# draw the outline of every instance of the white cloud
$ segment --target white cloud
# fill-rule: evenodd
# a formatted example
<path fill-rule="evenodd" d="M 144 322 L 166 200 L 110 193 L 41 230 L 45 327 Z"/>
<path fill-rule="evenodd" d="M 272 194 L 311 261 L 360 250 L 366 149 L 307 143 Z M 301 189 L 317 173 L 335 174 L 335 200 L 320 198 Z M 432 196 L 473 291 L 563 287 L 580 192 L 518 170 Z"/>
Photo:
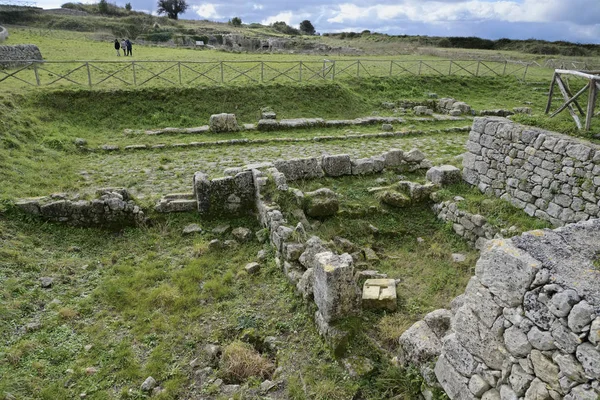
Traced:
<path fill-rule="evenodd" d="M 261 20 L 261 24 L 265 25 L 269 25 L 275 22 L 282 21 L 289 25 L 291 25 L 291 21 L 293 17 L 293 13 L 290 11 L 283 11 L 285 12 L 281 12 L 276 15 L 267 17 L 268 18 Z"/>
<path fill-rule="evenodd" d="M 192 8 L 195 12 L 198 15 L 203 18 L 208 19 L 216 19 L 221 18 L 216 9 L 216 5 L 215 4 L 207 3 L 208 4 L 196 5 L 192 6 Z"/>
<path fill-rule="evenodd" d="M 265 7 L 261 4 L 256 4 L 256 3 L 252 5 L 253 10 L 261 10 Z"/>
<path fill-rule="evenodd" d="M 563 21 L 571 19 L 573 5 L 560 0 L 547 0 L 543 2 L 536 0 L 524 0 L 523 2 L 504 0 L 492 2 L 483 0 L 476 0 L 449 2 L 434 1 L 403 0 L 400 4 L 389 5 L 381 4 L 362 6 L 351 3 L 344 3 L 334 6 L 331 10 L 331 16 L 327 21 L 331 23 L 342 23 L 351 22 L 366 18 L 376 18 L 380 20 L 405 19 L 415 22 L 424 22 L 428 23 L 458 21 L 486 21 L 491 20 L 511 22 L 540 22 Z M 592 14 L 600 14 L 600 7 L 592 8 Z M 589 0 L 574 0 L 583 6 L 586 2 L 591 4 Z"/>

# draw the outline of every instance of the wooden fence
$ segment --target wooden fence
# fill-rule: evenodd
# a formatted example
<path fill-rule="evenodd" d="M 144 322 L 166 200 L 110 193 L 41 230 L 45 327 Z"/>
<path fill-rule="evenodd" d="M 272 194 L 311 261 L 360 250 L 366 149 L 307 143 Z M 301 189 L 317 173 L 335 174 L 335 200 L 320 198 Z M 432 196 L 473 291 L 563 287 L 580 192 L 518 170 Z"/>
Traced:
<path fill-rule="evenodd" d="M 320 61 L 112 61 L 22 61 L 19 67 L 8 70 L 0 68 L 0 86 L 36 86 L 40 87 L 66 85 L 74 85 L 92 88 L 97 87 L 140 87 L 153 85 L 164 86 L 196 86 L 237 82 L 265 83 L 270 82 L 304 82 L 348 78 L 396 76 L 418 76 L 422 75 L 445 76 L 498 76 L 511 75 L 523 80 L 526 79 L 530 64 L 526 63 L 506 61 L 502 62 L 469 60 L 413 60 L 409 61 L 391 60 L 326 60 Z"/>

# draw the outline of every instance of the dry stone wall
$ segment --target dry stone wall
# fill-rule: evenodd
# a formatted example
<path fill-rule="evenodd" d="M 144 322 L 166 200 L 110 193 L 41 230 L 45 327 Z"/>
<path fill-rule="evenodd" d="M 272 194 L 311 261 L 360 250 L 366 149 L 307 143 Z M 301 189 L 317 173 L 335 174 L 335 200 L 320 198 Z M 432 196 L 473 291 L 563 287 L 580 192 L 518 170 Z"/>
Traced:
<path fill-rule="evenodd" d="M 35 60 L 42 60 L 42 56 L 40 50 L 36 45 L 27 44 L 25 45 L 0 45 L 0 68 L 13 68 L 26 64 L 22 61 Z"/>
<path fill-rule="evenodd" d="M 600 392 L 600 270 L 598 263 L 600 252 L 600 220 L 595 219 L 552 230 L 535 230 L 510 239 L 495 239 L 486 244 L 476 265 L 475 273 L 463 294 L 452 302 L 452 311 L 439 310 L 431 314 L 449 314 L 450 324 L 440 324 L 441 318 L 426 318 L 411 327 L 400 338 L 401 358 L 404 362 L 419 365 L 422 373 L 430 386 L 441 386 L 451 399 L 538 399 L 597 400 Z"/>
<path fill-rule="evenodd" d="M 549 221 L 555 226 L 600 217 L 600 146 L 558 133 L 520 125 L 504 118 L 488 117 L 475 119 L 467 143 L 467 151 L 463 159 L 463 179 L 469 183 L 477 186 L 483 192 L 503 198 L 530 215 Z"/>
<path fill-rule="evenodd" d="M 457 202 L 449 201 L 444 201 L 433 206 L 433 210 L 436 214 L 438 218 L 444 221 L 452 223 L 452 227 L 454 232 L 468 241 L 478 249 L 481 249 L 487 240 L 493 239 L 499 233 L 498 229 L 488 223 L 485 217 L 479 214 L 473 214 L 459 209 Z"/>
<path fill-rule="evenodd" d="M 73 226 L 98 226 L 119 227 L 139 224 L 144 222 L 145 218 L 143 211 L 133 200 L 126 189 L 120 188 L 106 188 L 97 191 L 98 198 L 91 200 L 80 200 L 68 199 L 62 195 L 19 200 L 15 203 L 16 207 L 26 213 L 38 216 L 49 221 L 66 223 Z"/>

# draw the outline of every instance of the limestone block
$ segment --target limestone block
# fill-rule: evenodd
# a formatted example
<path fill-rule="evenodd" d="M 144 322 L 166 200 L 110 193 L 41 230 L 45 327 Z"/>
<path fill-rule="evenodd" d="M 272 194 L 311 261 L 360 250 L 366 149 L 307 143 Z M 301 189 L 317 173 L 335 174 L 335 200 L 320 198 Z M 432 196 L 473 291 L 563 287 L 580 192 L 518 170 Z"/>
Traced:
<path fill-rule="evenodd" d="M 509 381 L 514 391 L 517 396 L 523 396 L 528 388 L 535 377 L 533 375 L 529 374 L 518 364 L 513 364 L 511 368 L 511 373 L 509 379 Z"/>
<path fill-rule="evenodd" d="M 587 382 L 584 371 L 580 363 L 576 359 L 575 357 L 570 354 L 562 354 L 558 352 L 554 352 L 552 359 L 559 367 L 561 375 L 566 377 L 572 381 L 583 383 Z"/>
<path fill-rule="evenodd" d="M 326 176 L 339 177 L 337 176 L 352 175 L 352 166 L 350 156 L 347 154 L 341 154 L 339 155 L 333 155 L 323 156 L 321 162 L 322 168 Z"/>
<path fill-rule="evenodd" d="M 425 155 L 418 149 L 414 148 L 404 155 L 404 160 L 409 163 L 419 163 L 425 159 Z"/>
<path fill-rule="evenodd" d="M 323 177 L 323 171 L 317 158 L 305 158 L 303 159 L 295 159 L 283 161 L 281 160 L 274 162 L 275 167 L 281 172 L 283 173 L 288 181 L 292 181 L 300 179 L 313 179 Z"/>
<path fill-rule="evenodd" d="M 582 365 L 586 375 L 590 378 L 595 379 L 600 379 L 600 352 L 592 344 L 588 343 L 583 343 L 577 347 L 576 354 L 577 359 Z"/>
<path fill-rule="evenodd" d="M 392 168 L 396 167 L 401 166 L 404 160 L 404 153 L 402 150 L 398 149 L 390 149 L 389 151 L 383 154 L 385 161 L 385 167 L 388 168 Z"/>
<path fill-rule="evenodd" d="M 527 335 L 523 332 L 516 326 L 512 326 L 504 332 L 504 339 L 505 345 L 508 351 L 514 356 L 518 358 L 526 357 L 532 349 L 532 346 L 528 340 Z"/>
<path fill-rule="evenodd" d="M 569 314 L 568 319 L 568 325 L 571 330 L 576 333 L 582 332 L 584 327 L 591 323 L 591 322 L 595 316 L 594 313 L 594 308 L 585 300 L 580 302 L 574 306 Z"/>
<path fill-rule="evenodd" d="M 490 389 L 490 386 L 488 382 L 484 380 L 481 376 L 477 375 L 473 375 L 469 381 L 468 386 L 471 393 L 477 397 L 481 397 L 484 393 Z"/>
<path fill-rule="evenodd" d="M 525 400 L 550 400 L 551 398 L 545 383 L 541 380 L 539 378 L 535 378 L 532 382 L 525 394 Z"/>
<path fill-rule="evenodd" d="M 493 295 L 497 296 L 498 301 L 502 306 L 509 307 L 517 306 L 521 304 L 523 297 L 541 266 L 540 262 L 532 257 L 527 253 L 519 249 L 509 240 L 494 240 L 489 242 L 486 248 L 482 251 L 481 256 L 476 265 L 476 276 L 478 276 L 482 284 L 488 287 Z"/>
<path fill-rule="evenodd" d="M 320 188 L 315 191 L 304 193 L 305 205 L 304 210 L 306 214 L 311 217 L 328 217 L 336 214 L 339 208 L 339 201 L 335 192 L 327 188 Z"/>
<path fill-rule="evenodd" d="M 543 351 L 553 350 L 557 348 L 554 343 L 554 339 L 549 331 L 543 331 L 536 326 L 531 328 L 527 335 L 528 340 L 534 348 Z"/>
<path fill-rule="evenodd" d="M 440 341 L 435 334 L 424 321 L 419 321 L 414 324 L 401 335 L 399 339 L 400 351 L 400 357 L 403 363 L 409 363 L 415 365 L 420 365 L 426 362 L 431 361 L 440 355 L 442 349 Z"/>
<path fill-rule="evenodd" d="M 444 355 L 441 355 L 436 363 L 434 371 L 439 383 L 447 394 L 452 399 L 475 399 L 468 388 L 468 380 L 457 372 L 455 368 L 448 362 Z"/>
<path fill-rule="evenodd" d="M 586 385 L 579 385 L 581 386 L 574 387 L 569 394 L 564 397 L 564 400 L 597 400 L 600 395 L 600 393 Z"/>
<path fill-rule="evenodd" d="M 547 304 L 548 308 L 555 316 L 560 317 L 566 317 L 569 313 L 574 305 L 580 301 L 580 299 L 576 291 L 571 289 L 568 289 L 556 294 L 555 294 Z"/>
<path fill-rule="evenodd" d="M 537 377 L 549 385 L 552 389 L 556 390 L 560 390 L 559 377 L 559 369 L 557 365 L 553 363 L 550 359 L 543 355 L 540 351 L 536 350 L 532 350 L 531 355 L 531 361 L 533 365 L 534 370 Z"/>
<path fill-rule="evenodd" d="M 374 164 L 373 160 L 369 158 L 361 159 L 352 160 L 352 175 L 361 175 L 370 174 L 374 172 Z"/>
<path fill-rule="evenodd" d="M 454 367 L 459 373 L 465 376 L 470 376 L 476 371 L 477 363 L 474 358 L 468 350 L 464 348 L 457 338 L 455 333 L 451 333 L 442 339 L 442 346 L 445 357 Z"/>
<path fill-rule="evenodd" d="M 221 113 L 223 114 L 219 114 L 211 115 L 209 122 L 210 130 L 214 133 L 232 132 L 236 132 L 240 130 L 236 118 L 235 114 Z"/>
<path fill-rule="evenodd" d="M 315 255 L 314 278 L 314 296 L 315 302 L 324 320 L 328 322 L 341 318 L 353 315 L 357 312 L 360 299 L 360 292 L 353 279 L 354 271 L 352 259 L 350 255 L 346 253 L 339 255 L 334 254 L 330 252 L 324 252 Z"/>
<path fill-rule="evenodd" d="M 449 165 L 443 165 L 438 167 L 433 167 L 428 170 L 426 174 L 427 179 L 434 184 L 442 186 L 448 185 L 454 183 L 460 182 L 461 178 L 461 171 L 457 168 L 453 166 Z"/>
<path fill-rule="evenodd" d="M 426 314 L 423 319 L 439 339 L 443 338 L 447 334 L 451 327 L 451 322 L 452 314 L 450 310 L 444 309 L 439 309 Z"/>
<path fill-rule="evenodd" d="M 391 311 L 395 311 L 397 307 L 397 302 L 396 285 L 394 279 L 369 279 L 364 282 L 362 297 L 362 307 L 369 309 L 385 309 Z"/>

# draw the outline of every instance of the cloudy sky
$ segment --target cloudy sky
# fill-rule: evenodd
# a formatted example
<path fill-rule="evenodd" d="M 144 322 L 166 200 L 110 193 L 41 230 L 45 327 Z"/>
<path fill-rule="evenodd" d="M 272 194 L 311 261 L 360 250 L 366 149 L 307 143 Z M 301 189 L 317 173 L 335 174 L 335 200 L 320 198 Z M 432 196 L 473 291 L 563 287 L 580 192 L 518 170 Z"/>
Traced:
<path fill-rule="evenodd" d="M 575 42 L 600 44 L 600 0 L 378 0 L 313 0 L 291 1 L 269 0 L 211 0 L 207 1 L 187 0 L 190 7 L 181 18 L 190 19 L 205 19 L 225 22 L 238 15 L 244 23 L 258 22 L 266 25 L 279 20 L 297 27 L 302 20 L 307 19 L 311 21 L 318 32 L 361 31 L 366 29 L 383 33 L 394 34 L 452 36 L 476 36 L 492 39 L 504 38 L 521 39 L 535 38 L 553 41 L 564 40 Z M 152 11 L 156 9 L 156 0 L 131 0 L 134 9 Z M 60 3 L 49 4 L 57 0 L 42 0 L 38 5 L 47 8 Z M 122 5 L 128 0 L 117 0 L 117 4 Z"/>

